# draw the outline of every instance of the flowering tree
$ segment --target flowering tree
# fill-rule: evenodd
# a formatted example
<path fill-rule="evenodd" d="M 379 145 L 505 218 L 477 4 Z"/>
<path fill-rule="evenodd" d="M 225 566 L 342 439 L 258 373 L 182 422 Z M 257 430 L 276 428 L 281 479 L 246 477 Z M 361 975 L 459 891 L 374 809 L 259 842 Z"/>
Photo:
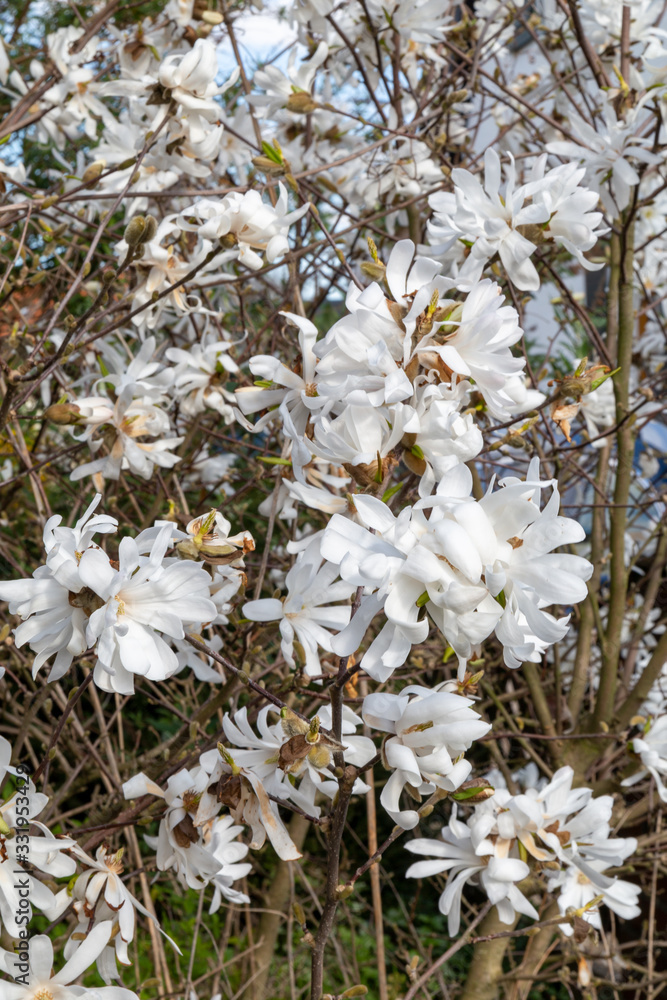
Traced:
<path fill-rule="evenodd" d="M 658 996 L 667 980 L 660 926 L 667 763 L 667 681 L 664 374 L 665 368 L 667 22 L 658 0 L 545 0 L 525 5 L 489 0 L 292 0 L 282 9 L 255 0 L 40 3 L 13 0 L 0 11 L 1 437 L 2 580 L 0 790 L 0 996 L 9 1000 L 181 1000 L 453 996 L 470 999 L 549 997 Z"/>

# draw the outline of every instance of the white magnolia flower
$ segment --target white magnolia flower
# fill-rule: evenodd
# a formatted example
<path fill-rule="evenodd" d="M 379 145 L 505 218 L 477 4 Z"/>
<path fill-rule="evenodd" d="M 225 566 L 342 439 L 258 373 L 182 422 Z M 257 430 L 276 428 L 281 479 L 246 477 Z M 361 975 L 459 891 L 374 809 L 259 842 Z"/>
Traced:
<path fill-rule="evenodd" d="M 126 799 L 132 799 L 144 795 L 154 795 L 165 800 L 166 812 L 161 820 L 157 837 L 145 836 L 146 843 L 156 851 L 156 864 L 160 871 L 174 870 L 179 881 L 183 885 L 196 890 L 204 888 L 222 868 L 222 864 L 207 847 L 204 842 L 204 833 L 197 819 L 199 803 L 209 783 L 209 774 L 201 765 L 190 770 L 184 769 L 169 778 L 165 791 L 141 772 L 123 784 L 123 792 Z M 219 811 L 220 806 L 217 802 L 213 816 Z"/>
<path fill-rule="evenodd" d="M 43 911 L 50 919 L 58 915 L 58 899 L 47 885 L 22 866 L 27 862 L 51 878 L 69 877 L 75 872 L 76 865 L 73 859 L 62 852 L 74 847 L 76 842 L 66 837 L 56 837 L 36 818 L 48 802 L 48 796 L 37 792 L 32 780 L 24 778 L 16 793 L 0 805 L 0 919 L 11 937 L 22 938 L 27 923 L 32 917 L 34 906 Z M 12 749 L 5 739 L 0 744 L 0 764 L 4 773 L 19 774 L 18 769 L 8 767 Z M 31 827 L 40 831 L 28 833 Z"/>
<path fill-rule="evenodd" d="M 409 399 L 413 391 L 411 383 L 403 368 L 406 350 L 406 331 L 399 326 L 391 312 L 385 295 L 378 284 L 374 283 L 361 291 L 352 283 L 346 297 L 347 313 L 330 328 L 326 335 L 317 345 L 317 376 L 320 383 L 319 391 L 335 399 L 350 404 L 379 406 Z M 400 242 L 392 251 L 387 268 L 388 279 L 392 274 Z"/>
<path fill-rule="evenodd" d="M 148 397 L 156 403 L 167 403 L 174 378 L 174 372 L 160 361 L 155 360 L 156 340 L 154 336 L 148 336 L 133 358 L 128 349 L 122 350 L 103 340 L 101 347 L 100 364 L 105 374 L 95 383 L 95 390 L 102 386 L 112 386 L 114 394 L 119 397 L 128 389 L 133 397 Z"/>
<path fill-rule="evenodd" d="M 271 263 L 286 253 L 289 249 L 287 238 L 288 228 L 308 211 L 308 203 L 288 213 L 288 195 L 284 186 L 280 183 L 278 199 L 275 206 L 263 200 L 259 192 L 253 189 L 243 193 L 233 192 L 219 201 L 203 199 L 181 212 L 178 218 L 178 226 L 185 232 L 197 232 L 203 240 L 212 242 L 218 239 L 227 250 L 225 259 L 237 258 L 252 269 L 260 269 L 264 262 L 256 251 L 261 250 L 265 252 L 267 262 Z"/>
<path fill-rule="evenodd" d="M 497 856 L 490 842 L 478 843 L 473 830 L 458 819 L 455 804 L 449 822 L 442 830 L 442 840 L 416 838 L 406 843 L 406 849 L 412 853 L 426 855 L 430 859 L 412 864 L 406 873 L 407 877 L 423 878 L 449 871 L 447 885 L 439 900 L 439 911 L 448 916 L 448 934 L 454 938 L 460 930 L 460 913 L 462 892 L 466 883 L 478 884 L 497 908 L 499 918 L 503 924 L 511 924 L 517 912 L 538 920 L 538 913 L 517 885 L 530 874 L 529 866 L 517 857 Z M 481 845 L 483 853 L 477 853 Z"/>
<path fill-rule="evenodd" d="M 641 909 L 637 904 L 641 891 L 640 887 L 624 880 L 607 876 L 603 873 L 610 867 L 609 863 L 601 860 L 591 860 L 586 862 L 579 860 L 573 864 L 567 864 L 559 872 L 553 873 L 547 872 L 548 881 L 547 886 L 550 893 L 559 888 L 558 905 L 561 913 L 565 914 L 571 906 L 578 910 L 589 904 L 598 896 L 602 896 L 602 902 L 622 919 L 631 920 L 641 915 Z M 595 908 L 588 908 L 582 914 L 583 919 L 599 930 L 602 926 L 599 911 Z M 564 933 L 569 936 L 574 932 L 570 924 L 559 925 Z"/>
<path fill-rule="evenodd" d="M 513 819 L 514 831 L 508 835 L 518 838 L 531 856 L 541 861 L 557 858 L 578 863 L 578 859 L 602 861 L 619 864 L 636 850 L 637 842 L 635 838 L 612 838 L 610 825 L 613 803 L 612 796 L 599 796 L 594 799 L 592 790 L 586 787 L 572 788 L 574 772 L 570 766 L 559 768 L 550 781 L 542 787 L 526 787 L 522 794 L 507 796 L 501 801 Z"/>
<path fill-rule="evenodd" d="M 0 585 L 0 598 L 9 602 L 10 613 L 21 615 L 23 622 L 15 631 L 16 644 L 20 647 L 27 642 L 36 654 L 32 668 L 34 677 L 45 662 L 55 655 L 48 681 L 57 681 L 68 671 L 74 657 L 82 654 L 88 646 L 85 633 L 88 617 L 96 602 L 96 595 L 87 588 L 80 576 L 79 569 L 81 554 L 91 548 L 97 549 L 92 540 L 96 532 L 107 533 L 116 531 L 117 521 L 105 514 L 93 515 L 102 495 L 98 494 L 73 529 L 61 526 L 62 517 L 56 514 L 48 520 L 44 529 L 44 543 L 47 554 L 46 565 L 38 568 L 29 580 L 3 581 Z"/>
<path fill-rule="evenodd" d="M 373 534 L 337 514 L 332 517 L 322 537 L 321 548 L 324 557 L 340 567 L 341 577 L 352 585 L 365 587 L 367 595 L 347 628 L 332 643 L 338 656 L 355 653 L 373 616 L 383 609 L 387 622 L 364 656 L 363 667 L 375 680 L 386 680 L 396 666 L 402 665 L 414 643 L 423 642 L 428 633 L 428 620 L 421 615 L 424 607 L 459 657 L 461 678 L 467 661 L 493 629 L 503 644 L 506 665 L 516 668 L 525 660 L 537 661 L 545 648 L 566 634 L 568 618 L 557 620 L 543 609 L 554 603 L 570 604 L 586 597 L 585 580 L 593 573 L 591 564 L 579 556 L 552 553 L 556 546 L 581 541 L 585 535 L 578 522 L 558 515 L 560 499 L 556 488 L 543 511 L 535 500 L 549 483 L 539 482 L 537 463 L 531 463 L 526 483 L 508 478 L 478 502 L 471 496 L 472 478 L 467 466 L 457 465 L 442 481 L 436 494 L 402 510 L 397 518 L 381 500 L 368 496 L 354 496 L 357 517 Z M 426 508 L 433 508 L 428 520 L 423 513 Z"/>
<path fill-rule="evenodd" d="M 158 73 L 159 84 L 169 92 L 170 99 L 178 102 L 185 110 L 194 112 L 210 121 L 214 121 L 220 118 L 222 108 L 212 98 L 221 92 L 214 82 L 218 72 L 218 61 L 216 47 L 210 39 L 198 38 L 192 48 L 184 54 L 169 54 L 161 61 Z"/>
<path fill-rule="evenodd" d="M 253 85 L 265 91 L 264 94 L 253 93 L 250 98 L 251 103 L 256 107 L 260 118 L 273 118 L 278 110 L 285 108 L 290 97 L 293 93 L 311 92 L 316 73 L 328 56 L 329 50 L 326 42 L 320 42 L 312 56 L 307 60 L 302 61 L 299 66 L 295 66 L 298 50 L 295 46 L 291 49 L 287 66 L 287 75 L 277 67 L 269 64 L 265 68 L 256 70 L 253 77 Z"/>
<path fill-rule="evenodd" d="M 419 428 L 415 413 L 411 406 L 397 403 L 391 409 L 369 406 L 347 405 L 340 415 L 332 418 L 322 415 L 315 424 L 313 441 L 310 446 L 315 455 L 333 464 L 337 462 L 343 465 L 361 485 L 370 485 L 373 481 L 381 482 L 390 467 L 386 463 L 394 449 L 400 442 L 405 434 L 414 433 Z"/>
<path fill-rule="evenodd" d="M 579 909 L 601 894 L 606 904 L 620 916 L 629 919 L 638 915 L 637 899 L 640 887 L 603 875 L 607 868 L 620 865 L 637 849 L 636 838 L 612 838 L 610 824 L 613 803 L 612 796 L 593 797 L 588 787 L 572 788 L 574 773 L 571 767 L 562 767 L 547 784 L 540 780 L 536 769 L 524 769 L 515 776 L 524 790 L 513 796 L 501 781 L 493 792 L 475 805 L 465 824 L 458 821 L 455 810 L 448 826 L 443 829 L 444 844 L 430 840 L 413 841 L 405 846 L 412 852 L 434 856 L 434 860 L 411 866 L 407 874 L 413 877 L 432 875 L 445 870 L 453 871 L 439 906 L 457 929 L 461 890 L 466 881 L 477 878 L 493 903 L 500 897 L 499 913 L 502 921 L 510 922 L 514 910 L 536 918 L 536 913 L 515 886 L 494 886 L 494 880 L 515 882 L 527 876 L 531 869 L 516 857 L 535 858 L 547 876 L 549 891 L 562 890 L 558 902 L 563 915 L 572 907 Z M 596 910 L 584 912 L 584 917 L 599 928 L 601 922 Z M 571 925 L 561 925 L 566 934 L 572 934 Z"/>
<path fill-rule="evenodd" d="M 383 692 L 370 694 L 363 700 L 362 717 L 369 727 L 393 734 L 384 742 L 382 752 L 386 767 L 393 772 L 383 789 L 380 801 L 394 821 L 405 829 L 411 829 L 419 822 L 419 813 L 412 809 L 401 810 L 399 800 L 406 783 L 417 796 L 430 795 L 437 787 L 453 792 L 470 776 L 471 764 L 462 756 L 475 740 L 486 734 L 492 726 L 481 720 L 471 707 L 471 700 L 443 690 L 409 686 L 398 695 Z"/>
<path fill-rule="evenodd" d="M 345 705 L 343 712 L 341 742 L 334 741 L 321 727 L 331 727 L 330 706 L 324 706 L 317 717 L 307 722 L 287 709 L 282 710 L 279 721 L 270 725 L 268 715 L 275 710 L 268 706 L 260 711 L 256 724 L 259 735 L 255 733 L 247 718 L 247 710 L 243 708 L 236 712 L 232 719 L 228 714 L 223 717 L 223 727 L 227 738 L 234 748 L 233 754 L 234 762 L 255 774 L 270 795 L 290 801 L 311 815 L 319 816 L 320 808 L 314 803 L 317 790 L 332 798 L 338 788 L 337 782 L 331 780 L 329 768 L 334 750 L 341 749 L 345 762 L 361 767 L 375 755 L 375 746 L 369 738 L 356 735 L 356 729 L 363 721 Z M 368 787 L 358 780 L 353 789 L 354 795 L 366 791 Z"/>
<path fill-rule="evenodd" d="M 209 595 L 210 577 L 202 567 L 178 560 L 171 560 L 165 566 L 164 557 L 172 542 L 173 525 L 166 524 L 152 537 L 149 556 L 141 553 L 142 538 L 124 538 L 119 545 L 117 570 L 113 568 L 106 553 L 89 548 L 81 557 L 79 571 L 83 585 L 97 596 L 97 605 L 87 624 L 86 636 L 88 644 L 95 647 L 98 659 L 94 671 L 95 683 L 104 689 L 126 694 L 133 692 L 135 673 L 153 680 L 165 679 L 178 668 L 177 656 L 159 633 L 173 639 L 183 639 L 185 624 L 209 622 L 216 616 L 217 610 Z"/>
<path fill-rule="evenodd" d="M 193 295 L 191 289 L 201 283 L 216 280 L 224 280 L 224 274 L 214 272 L 222 263 L 237 256 L 236 252 L 222 250 L 218 253 L 212 253 L 214 246 L 210 240 L 200 239 L 192 252 L 185 256 L 181 242 L 182 230 L 176 223 L 176 215 L 169 215 L 160 222 L 154 239 L 143 244 L 143 254 L 135 265 L 142 279 L 133 292 L 132 311 L 140 309 L 132 318 L 133 324 L 141 330 L 155 328 L 166 309 L 172 310 L 178 315 L 187 314 L 195 310 L 206 315 L 206 310 L 199 297 Z M 126 258 L 129 249 L 126 240 L 121 240 L 114 249 L 121 260 Z M 167 290 L 171 288 L 170 293 L 154 303 L 154 297 Z M 196 273 L 185 285 L 183 280 L 195 269 Z"/>
<path fill-rule="evenodd" d="M 298 328 L 298 343 L 300 351 L 298 370 L 294 371 L 274 356 L 258 355 L 251 358 L 249 364 L 252 374 L 259 378 L 254 386 L 236 388 L 236 402 L 242 414 L 247 415 L 265 409 L 269 411 L 253 425 L 246 422 L 248 428 L 257 431 L 263 429 L 277 414 L 285 423 L 285 413 L 289 414 L 292 431 L 297 437 L 303 436 L 307 426 L 313 415 L 327 405 L 327 399 L 320 396 L 315 371 L 316 360 L 314 348 L 318 333 L 314 324 L 305 318 L 288 312 L 282 312 L 289 322 Z"/>
<path fill-rule="evenodd" d="M 48 680 L 57 680 L 67 672 L 75 656 L 92 647 L 98 656 L 93 679 L 101 688 L 129 694 L 134 690 L 134 673 L 162 680 L 180 668 L 177 656 L 159 632 L 173 640 L 184 639 L 184 625 L 195 631 L 218 617 L 218 608 L 210 596 L 211 587 L 218 590 L 203 567 L 176 559 L 164 559 L 174 537 L 187 538 L 169 522 L 142 532 L 136 539 L 124 538 L 120 544 L 118 569 L 114 569 L 107 553 L 91 542 L 94 533 L 115 531 L 116 519 L 93 513 L 100 500 L 99 494 L 73 529 L 59 527 L 60 516 L 49 519 L 45 528 L 46 565 L 36 571 L 32 580 L 0 583 L 0 597 L 8 599 L 11 607 L 25 619 L 16 631 L 18 645 L 29 642 L 37 654 L 33 667 L 34 674 L 53 654 L 57 655 Z"/>
<path fill-rule="evenodd" d="M 471 412 L 462 414 L 461 410 L 473 388 L 466 380 L 456 384 L 434 383 L 419 385 L 411 402 L 416 412 L 419 428 L 416 433 L 403 440 L 405 448 L 403 459 L 410 469 L 421 477 L 419 492 L 422 497 L 430 495 L 436 482 L 444 478 L 451 469 L 476 457 L 483 448 L 483 436 Z"/>
<path fill-rule="evenodd" d="M 371 208 L 379 202 L 383 204 L 394 195 L 398 195 L 402 199 L 418 196 L 442 182 L 442 171 L 431 155 L 431 151 L 425 143 L 410 139 L 402 139 L 373 152 L 369 157 L 364 157 L 367 179 L 362 187 L 361 196 L 366 207 Z"/>
<path fill-rule="evenodd" d="M 546 144 L 548 152 L 583 162 L 586 169 L 586 178 L 600 193 L 607 209 L 614 214 L 625 209 L 629 204 L 632 188 L 639 184 L 640 177 L 634 164 L 654 165 L 660 162 L 660 157 L 650 149 L 653 139 L 639 134 L 644 124 L 641 115 L 642 107 L 651 96 L 648 92 L 619 119 L 611 99 L 605 98 L 602 109 L 602 122 L 597 118 L 595 128 L 575 113 L 568 113 L 568 127 L 582 144 L 563 139 Z"/>
<path fill-rule="evenodd" d="M 220 743 L 217 749 L 206 752 L 200 756 L 200 763 L 207 776 L 206 787 L 197 807 L 196 823 L 201 826 L 218 813 L 223 804 L 227 807 L 235 822 L 245 822 L 251 829 L 252 839 L 249 846 L 253 850 L 262 848 L 268 838 L 278 856 L 283 860 L 295 860 L 301 857 L 263 783 L 253 769 L 237 765 L 230 753 Z"/>
<path fill-rule="evenodd" d="M 185 530 L 187 537 L 176 546 L 179 554 L 187 558 L 201 559 L 210 564 L 227 567 L 223 573 L 220 569 L 211 589 L 211 598 L 215 600 L 220 614 L 224 614 L 223 606 L 238 591 L 244 577 L 236 571 L 244 568 L 243 556 L 255 549 L 255 543 L 252 535 L 247 529 L 231 536 L 231 523 L 220 511 L 212 510 L 208 513 L 192 519 L 186 526 Z"/>
<path fill-rule="evenodd" d="M 512 306 L 506 305 L 498 285 L 486 279 L 475 284 L 461 306 L 455 307 L 441 323 L 434 324 L 432 331 L 420 341 L 416 350 L 422 365 L 428 368 L 435 368 L 443 379 L 455 381 L 454 376 L 473 380 L 492 414 L 501 420 L 511 416 L 515 408 L 512 394 L 507 385 L 519 377 L 525 366 L 524 360 L 513 356 L 509 349 L 521 339 L 523 332 L 518 322 L 518 315 Z"/>
<path fill-rule="evenodd" d="M 16 953 L 2 950 L 0 954 L 0 969 L 15 979 L 15 983 L 2 982 L 2 1000 L 79 1000 L 135 1000 L 139 1000 L 132 991 L 118 986 L 108 986 L 92 989 L 73 984 L 95 961 L 107 945 L 114 925 L 111 920 L 96 925 L 85 938 L 58 973 L 52 974 L 54 955 L 52 942 L 47 935 L 37 935 L 30 938 L 29 947 L 25 949 L 27 953 L 27 961 L 23 962 Z"/>
<path fill-rule="evenodd" d="M 487 263 L 497 254 L 511 281 L 521 290 L 538 290 L 540 279 L 531 258 L 539 243 L 551 240 L 564 247 L 587 269 L 599 269 L 603 264 L 593 264 L 584 257 L 582 251 L 589 250 L 607 230 L 598 228 L 603 214 L 594 210 L 598 201 L 597 193 L 578 186 L 586 171 L 573 163 L 560 165 L 545 174 L 546 154 L 539 157 L 525 184 L 518 186 L 514 158 L 505 169 L 507 180 L 501 194 L 501 169 L 499 157 L 491 147 L 485 152 L 485 179 L 483 188 L 476 176 L 459 167 L 452 171 L 454 193 L 437 192 L 428 201 L 435 216 L 428 226 L 432 252 L 445 255 L 458 240 L 473 246 L 459 271 L 457 281 L 472 285 L 480 279 Z"/>
<path fill-rule="evenodd" d="M 253 621 L 265 622 L 280 621 L 282 654 L 289 665 L 295 669 L 294 642 L 299 641 L 305 653 L 305 671 L 310 677 L 322 674 L 318 646 L 331 653 L 331 630 L 340 631 L 350 621 L 350 606 L 335 603 L 348 600 L 354 592 L 354 586 L 342 581 L 334 582 L 338 574 L 337 568 L 323 561 L 319 537 L 309 543 L 286 575 L 285 582 L 288 593 L 284 599 L 266 598 L 248 602 L 242 607 L 242 614 Z"/>
<path fill-rule="evenodd" d="M 183 413 L 190 417 L 194 417 L 208 409 L 216 410 L 227 424 L 234 422 L 234 412 L 230 404 L 234 402 L 234 393 L 226 388 L 225 384 L 229 375 L 238 373 L 239 367 L 229 354 L 231 343 L 226 340 L 216 340 L 214 333 L 210 335 L 205 334 L 199 344 L 188 345 L 187 350 L 170 346 L 165 353 L 166 357 L 175 364 L 174 374 L 174 394 Z"/>
<path fill-rule="evenodd" d="M 216 818 L 205 835 L 208 849 L 216 860 L 220 862 L 221 868 L 213 877 L 214 892 L 209 911 L 210 915 L 218 911 L 223 898 L 234 904 L 242 904 L 250 902 L 250 898 L 245 894 L 233 888 L 233 883 L 246 876 L 252 869 L 252 863 L 242 861 L 248 855 L 248 846 L 238 841 L 238 837 L 243 828 L 235 825 L 231 815 Z"/>
<path fill-rule="evenodd" d="M 171 429 L 169 416 L 149 397 L 132 398 L 133 387 L 128 384 L 114 403 L 104 397 L 83 398 L 78 403 L 79 412 L 75 422 L 89 426 L 83 434 L 72 436 L 88 442 L 94 454 L 104 447 L 107 453 L 101 457 L 75 468 L 70 477 L 74 482 L 89 475 L 117 481 L 122 471 L 128 471 L 149 480 L 155 467 L 172 468 L 181 458 L 172 451 L 185 440 L 181 437 L 167 437 Z M 95 437 L 95 433 L 103 428 L 111 430 L 110 438 Z"/>
<path fill-rule="evenodd" d="M 660 798 L 663 802 L 667 802 L 667 789 L 663 781 L 667 773 L 667 714 L 648 722 L 642 735 L 633 739 L 631 745 L 633 752 L 640 758 L 641 766 L 637 772 L 621 782 L 623 786 L 632 786 L 649 774 L 654 778 Z"/>
<path fill-rule="evenodd" d="M 389 300 L 380 285 L 374 282 L 361 291 L 351 283 L 346 298 L 347 314 L 334 324 L 323 339 L 317 344 L 318 362 L 317 371 L 321 384 L 320 392 L 350 404 L 380 406 L 407 400 L 412 394 L 412 382 L 406 371 L 412 356 L 412 341 L 427 307 L 453 286 L 453 282 L 438 275 L 442 264 L 425 257 L 415 257 L 415 244 L 410 240 L 400 240 L 392 249 L 386 265 L 376 264 L 383 274 L 393 299 Z"/>
<path fill-rule="evenodd" d="M 82 848 L 77 845 L 71 851 L 86 870 L 69 884 L 66 894 L 72 902 L 78 918 L 78 924 L 66 944 L 64 954 L 66 959 L 73 956 L 82 933 L 87 933 L 92 920 L 96 924 L 107 921 L 117 922 L 117 931 L 112 940 L 97 959 L 98 970 L 106 982 L 118 977 L 115 958 L 123 965 L 132 965 L 128 952 L 128 946 L 134 938 L 136 929 L 135 910 L 147 917 L 160 929 L 156 918 L 131 894 L 121 878 L 123 870 L 123 848 L 113 852 L 105 845 L 98 847 L 95 858 L 90 857 Z M 172 940 L 172 945 L 181 953 Z"/>

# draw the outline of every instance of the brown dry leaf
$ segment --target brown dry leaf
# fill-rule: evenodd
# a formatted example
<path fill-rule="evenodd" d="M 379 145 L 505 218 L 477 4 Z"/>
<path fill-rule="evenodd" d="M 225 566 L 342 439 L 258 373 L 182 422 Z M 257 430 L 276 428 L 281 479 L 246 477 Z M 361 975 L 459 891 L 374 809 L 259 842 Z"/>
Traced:
<path fill-rule="evenodd" d="M 191 844 L 196 842 L 199 838 L 198 833 L 195 827 L 192 819 L 188 813 L 173 829 L 173 835 L 179 847 L 188 849 Z"/>
<path fill-rule="evenodd" d="M 306 736 L 302 734 L 298 734 L 293 736 L 280 746 L 278 761 L 278 767 L 287 772 L 296 773 L 300 770 L 313 745 L 307 741 Z"/>
<path fill-rule="evenodd" d="M 570 430 L 570 422 L 576 415 L 580 407 L 580 402 L 568 403 L 564 403 L 557 401 L 551 406 L 551 416 L 554 421 L 559 427 L 569 443 L 571 441 Z"/>
<path fill-rule="evenodd" d="M 359 673 L 357 672 L 351 676 L 351 678 L 346 682 L 345 687 L 346 694 L 351 698 L 354 698 L 358 696 L 358 689 Z M 348 658 L 346 666 L 347 671 L 348 670 L 357 663 L 353 655 Z"/>

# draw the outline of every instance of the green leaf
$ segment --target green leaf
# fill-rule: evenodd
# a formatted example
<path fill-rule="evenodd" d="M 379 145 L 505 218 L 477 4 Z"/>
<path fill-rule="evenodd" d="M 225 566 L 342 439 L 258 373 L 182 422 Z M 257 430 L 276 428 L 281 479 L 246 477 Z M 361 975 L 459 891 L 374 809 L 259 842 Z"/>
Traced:
<path fill-rule="evenodd" d="M 262 151 L 266 157 L 276 164 L 282 165 L 283 159 L 281 151 L 273 146 L 268 144 L 266 141 L 262 141 Z"/>
<path fill-rule="evenodd" d="M 401 489 L 403 484 L 400 483 L 387 489 L 381 498 L 383 503 L 388 503 L 391 498 Z"/>
<path fill-rule="evenodd" d="M 457 801 L 465 801 L 479 795 L 480 789 L 477 785 L 466 789 L 461 789 L 455 792 L 450 793 L 450 797 Z"/>
<path fill-rule="evenodd" d="M 619 366 L 618 368 L 605 374 L 594 380 L 591 384 L 591 392 L 598 388 L 601 385 L 608 379 L 612 377 L 622 369 Z"/>
<path fill-rule="evenodd" d="M 279 465 L 284 466 L 291 467 L 292 463 L 291 460 L 289 460 L 277 457 L 265 456 L 258 456 L 259 461 L 269 465 Z"/>

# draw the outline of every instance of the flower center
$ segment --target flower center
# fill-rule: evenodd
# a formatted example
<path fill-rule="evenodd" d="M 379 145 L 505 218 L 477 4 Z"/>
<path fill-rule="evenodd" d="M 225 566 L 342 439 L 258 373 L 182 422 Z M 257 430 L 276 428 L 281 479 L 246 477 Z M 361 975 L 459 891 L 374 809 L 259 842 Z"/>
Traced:
<path fill-rule="evenodd" d="M 90 588 L 84 587 L 77 593 L 70 592 L 68 596 L 68 601 L 71 607 L 83 609 L 89 617 L 95 611 L 104 606 L 105 602 Z"/>

